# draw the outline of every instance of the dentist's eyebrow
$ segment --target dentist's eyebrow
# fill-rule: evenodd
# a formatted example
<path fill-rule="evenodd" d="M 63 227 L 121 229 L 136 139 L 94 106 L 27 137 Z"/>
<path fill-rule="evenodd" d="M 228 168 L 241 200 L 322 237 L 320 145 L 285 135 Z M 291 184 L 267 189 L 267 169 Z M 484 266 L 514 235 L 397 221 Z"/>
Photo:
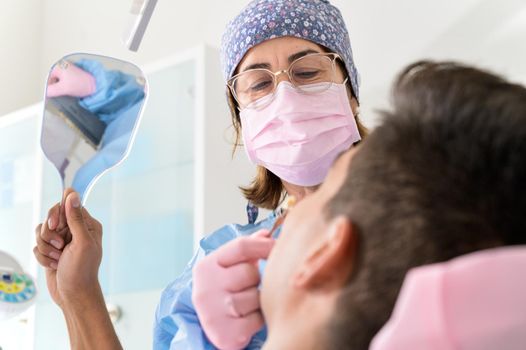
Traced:
<path fill-rule="evenodd" d="M 313 49 L 307 49 L 294 54 L 290 56 L 289 56 L 288 60 L 290 64 L 291 63 L 296 60 L 307 55 L 317 53 L 322 53 Z"/>
<path fill-rule="evenodd" d="M 308 49 L 296 53 L 288 57 L 289 64 L 296 60 L 309 54 L 318 53 L 322 53 L 320 52 L 312 49 Z M 253 69 L 271 69 L 271 67 L 269 63 L 256 63 L 248 66 L 243 69 L 242 72 Z"/>
<path fill-rule="evenodd" d="M 271 67 L 270 64 L 266 63 L 257 63 L 250 65 L 246 67 L 241 71 L 244 72 L 248 70 L 255 69 L 269 69 L 269 71 Z"/>

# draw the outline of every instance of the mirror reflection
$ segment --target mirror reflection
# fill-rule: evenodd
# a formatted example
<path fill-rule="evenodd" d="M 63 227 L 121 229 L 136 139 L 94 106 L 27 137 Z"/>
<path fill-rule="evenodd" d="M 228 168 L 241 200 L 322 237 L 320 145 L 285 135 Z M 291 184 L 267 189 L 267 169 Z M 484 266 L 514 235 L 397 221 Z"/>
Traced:
<path fill-rule="evenodd" d="M 80 194 L 83 204 L 91 188 L 99 177 L 106 171 L 123 161 L 129 151 L 133 141 L 147 94 L 147 83 L 143 72 L 133 64 L 113 58 L 88 54 L 73 54 L 62 58 L 52 66 L 47 80 L 45 104 L 41 136 L 41 146 L 47 158 L 53 163 L 60 175 L 63 189 L 71 187 Z"/>

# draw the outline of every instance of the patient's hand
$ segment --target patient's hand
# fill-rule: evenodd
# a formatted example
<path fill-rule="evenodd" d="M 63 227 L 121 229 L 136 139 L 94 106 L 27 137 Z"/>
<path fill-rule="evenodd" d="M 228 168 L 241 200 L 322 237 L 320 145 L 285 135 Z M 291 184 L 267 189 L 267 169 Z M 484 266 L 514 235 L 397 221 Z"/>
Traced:
<path fill-rule="evenodd" d="M 64 206 L 66 223 L 64 228 L 59 228 L 61 224 L 58 214 L 58 205 L 50 211 L 51 222 L 39 225 L 36 230 L 37 245 L 34 249 L 34 253 L 40 264 L 46 268 L 46 279 L 50 293 L 54 301 L 63 309 L 69 304 L 80 305 L 101 294 L 98 279 L 98 271 L 102 256 L 102 227 L 100 223 L 89 215 L 88 211 L 80 206 L 80 200 L 78 194 L 68 190 Z"/>
<path fill-rule="evenodd" d="M 66 224 L 66 230 L 70 235 L 70 239 L 65 239 L 56 231 L 60 223 L 55 209 L 50 211 L 50 216 L 54 222 L 41 225 L 37 228 L 37 245 L 34 250 L 35 255 L 40 264 L 46 267 L 46 276 L 48 287 L 54 301 L 62 308 L 68 327 L 70 338 L 70 348 L 75 349 L 122 349 L 113 327 L 105 305 L 104 298 L 98 280 L 98 271 L 102 257 L 102 227 L 100 223 L 89 215 L 88 211 L 80 207 L 80 199 L 78 194 L 70 191 L 64 202 Z M 56 248 L 49 244 L 52 238 L 60 241 L 64 248 Z M 61 253 L 55 260 L 49 257 L 53 253 Z"/>

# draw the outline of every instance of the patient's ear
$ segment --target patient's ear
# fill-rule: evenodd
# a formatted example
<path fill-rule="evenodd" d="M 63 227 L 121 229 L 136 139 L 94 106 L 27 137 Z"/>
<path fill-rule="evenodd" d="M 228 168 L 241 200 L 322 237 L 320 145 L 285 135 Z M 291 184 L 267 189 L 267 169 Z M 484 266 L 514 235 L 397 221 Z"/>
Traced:
<path fill-rule="evenodd" d="M 357 235 L 353 228 L 352 222 L 347 217 L 339 216 L 330 222 L 328 228 L 328 232 L 323 233 L 323 237 L 318 245 L 308 252 L 308 254 L 300 267 L 294 277 L 294 283 L 296 287 L 307 289 L 318 288 L 329 288 L 338 287 L 344 284 L 348 279 L 354 268 L 355 255 L 357 250 Z"/>

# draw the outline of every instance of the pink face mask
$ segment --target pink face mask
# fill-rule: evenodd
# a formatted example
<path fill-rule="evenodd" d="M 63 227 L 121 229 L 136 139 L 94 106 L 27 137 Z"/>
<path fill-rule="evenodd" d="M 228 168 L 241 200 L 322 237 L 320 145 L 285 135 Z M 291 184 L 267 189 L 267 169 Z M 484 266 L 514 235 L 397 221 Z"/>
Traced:
<path fill-rule="evenodd" d="M 350 148 L 352 144 L 361 139 L 354 116 L 351 109 L 345 84 L 332 84 L 330 88 L 320 93 L 308 94 L 297 91 L 289 82 L 283 82 L 278 85 L 274 96 L 267 96 L 260 100 L 255 102 L 256 106 L 264 103 L 263 99 L 274 98 L 272 102 L 262 109 L 254 108 L 246 108 L 241 111 L 242 132 L 245 149 L 249 158 L 253 163 L 264 167 L 285 181 L 299 186 L 315 186 L 323 182 L 334 160 L 341 152 Z"/>

